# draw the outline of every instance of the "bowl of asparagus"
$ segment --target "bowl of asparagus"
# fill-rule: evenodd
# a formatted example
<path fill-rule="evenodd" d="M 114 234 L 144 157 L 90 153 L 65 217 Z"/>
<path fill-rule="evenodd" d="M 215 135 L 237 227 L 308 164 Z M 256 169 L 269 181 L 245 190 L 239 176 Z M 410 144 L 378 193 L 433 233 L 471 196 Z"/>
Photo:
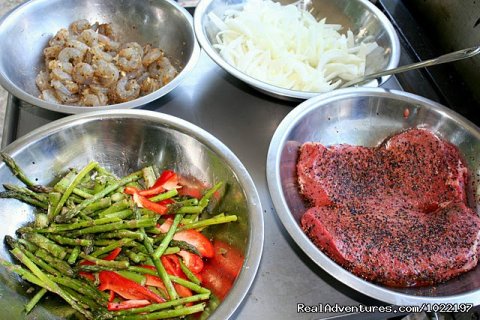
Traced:
<path fill-rule="evenodd" d="M 201 319 L 228 319 L 241 303 L 253 282 L 260 261 L 263 244 L 263 216 L 258 194 L 248 173 L 235 155 L 215 137 L 190 123 L 171 116 L 144 110 L 96 112 L 67 117 L 44 126 L 19 139 L 1 151 L 0 180 L 3 186 L 0 190 L 0 233 L 4 241 L 0 249 L 0 288 L 2 292 L 0 307 L 3 317 L 12 319 L 28 317 L 46 319 L 68 318 L 74 315 L 89 319 L 157 319 L 183 317 L 195 314 Z"/>

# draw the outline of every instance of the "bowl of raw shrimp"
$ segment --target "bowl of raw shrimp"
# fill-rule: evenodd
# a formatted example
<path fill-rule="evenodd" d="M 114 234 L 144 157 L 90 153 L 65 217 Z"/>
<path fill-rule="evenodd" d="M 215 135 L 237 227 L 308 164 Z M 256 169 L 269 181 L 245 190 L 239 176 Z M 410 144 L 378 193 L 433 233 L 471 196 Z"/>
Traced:
<path fill-rule="evenodd" d="M 175 2 L 170 0 L 139 1 L 119 0 L 39 0 L 27 2 L 18 7 L 0 21 L 0 42 L 2 46 L 0 53 L 0 84 L 13 95 L 33 105 L 50 110 L 68 114 L 111 109 L 126 109 L 140 107 L 167 94 L 178 86 L 193 68 L 198 60 L 200 51 L 193 29 L 193 20 L 190 14 Z"/>

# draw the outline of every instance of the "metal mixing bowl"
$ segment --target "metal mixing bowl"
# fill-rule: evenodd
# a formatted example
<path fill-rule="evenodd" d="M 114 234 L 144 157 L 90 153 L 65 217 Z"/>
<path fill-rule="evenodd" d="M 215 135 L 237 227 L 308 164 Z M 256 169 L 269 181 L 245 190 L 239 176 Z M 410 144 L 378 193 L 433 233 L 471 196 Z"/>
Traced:
<path fill-rule="evenodd" d="M 472 180 L 472 205 L 480 214 L 480 129 L 458 114 L 430 100 L 409 93 L 365 88 L 367 89 L 344 89 L 311 99 L 301 104 L 285 117 L 275 132 L 268 151 L 267 170 L 268 186 L 277 212 L 284 226 L 296 242 L 312 260 L 338 280 L 355 289 L 369 296 L 385 302 L 400 305 L 412 305 L 426 302 L 435 303 L 447 302 L 480 304 L 480 267 L 444 283 L 433 286 L 414 288 L 391 288 L 368 282 L 354 275 L 335 263 L 317 248 L 301 230 L 300 219 L 307 208 L 299 194 L 295 168 L 299 146 L 308 141 L 315 141 L 326 145 L 347 144 L 366 146 L 376 146 L 387 137 L 408 128 L 420 127 L 430 129 L 441 137 L 457 146 L 467 162 Z"/>
<path fill-rule="evenodd" d="M 244 167 L 235 155 L 223 144 L 210 134 L 188 122 L 175 117 L 150 111 L 138 110 L 110 110 L 71 116 L 53 122 L 30 133 L 6 147 L 3 151 L 11 155 L 32 179 L 41 184 L 50 184 L 55 178 L 57 173 L 64 173 L 68 168 L 85 166 L 90 160 L 95 160 L 119 176 L 123 176 L 149 164 L 156 164 L 160 167 L 171 168 L 182 175 L 195 177 L 209 185 L 222 181 L 227 184 L 227 191 L 219 208 L 223 212 L 230 212 L 238 215 L 238 222 L 219 226 L 210 230 L 214 238 L 228 243 L 244 253 L 245 258 L 242 270 L 230 292 L 209 319 L 223 320 L 228 318 L 240 304 L 250 288 L 258 268 L 262 252 L 264 231 L 263 226 L 263 215 L 260 200 L 252 180 Z M 27 285 L 22 286 L 19 278 L 0 267 L 0 290 L 2 297 L 0 304 L 0 313 L 2 319 L 19 319 L 24 317 L 24 305 L 28 300 Z M 15 230 L 34 218 L 31 207 L 18 201 L 2 199 L 0 203 L 0 240 L 6 235 L 15 235 Z M 56 318 L 64 314 L 59 311 L 59 306 L 66 304 L 56 299 L 48 299 L 42 302 L 40 307 L 35 309 L 31 318 L 45 319 Z M 2 161 L 0 165 L 0 183 L 19 183 Z M 2 241 L 0 252 L 2 258 L 11 260 L 8 250 Z"/>
<path fill-rule="evenodd" d="M 0 84 L 15 96 L 33 105 L 59 112 L 71 114 L 106 109 L 125 109 L 139 107 L 163 96 L 178 86 L 196 64 L 200 53 L 200 47 L 196 41 L 193 29 L 193 20 L 190 14 L 173 0 L 80 0 L 36 0 L 25 3 L 6 16 L 0 24 L 0 42 L 2 46 L 0 53 Z M 163 87 L 152 93 L 128 102 L 106 106 L 90 107 L 68 106 L 47 102 L 38 98 L 40 93 L 35 83 L 35 78 L 39 71 L 44 68 L 43 50 L 52 36 L 62 28 L 67 28 L 72 21 L 86 19 L 91 22 L 112 23 L 119 35 L 122 42 L 135 41 L 142 45 L 149 43 L 164 50 L 167 57 L 172 58 L 172 62 L 180 72 L 173 80 Z"/>
<path fill-rule="evenodd" d="M 394 28 L 385 15 L 368 0 L 303 0 L 308 4 L 307 9 L 318 19 L 326 18 L 326 23 L 340 24 L 344 27 L 342 32 L 346 32 L 349 28 L 355 35 L 362 35 L 362 37 L 372 37 L 382 49 L 376 50 L 367 56 L 366 67 L 366 74 L 377 72 L 396 67 L 399 61 L 400 53 L 400 46 L 398 37 Z M 201 0 L 196 9 L 194 17 L 194 27 L 198 41 L 207 54 L 221 67 L 230 74 L 259 90 L 272 96 L 290 100 L 307 99 L 319 94 L 318 93 L 286 89 L 272 85 L 256 79 L 240 71 L 225 61 L 214 46 L 217 42 L 215 37 L 219 30 L 211 21 L 208 14 L 212 13 L 221 19 L 227 9 L 241 9 L 246 0 Z M 297 3 L 301 0 L 278 0 L 283 4 Z M 364 86 L 378 86 L 378 81 L 372 81 Z M 381 78 L 380 84 L 386 81 L 390 76 Z"/>

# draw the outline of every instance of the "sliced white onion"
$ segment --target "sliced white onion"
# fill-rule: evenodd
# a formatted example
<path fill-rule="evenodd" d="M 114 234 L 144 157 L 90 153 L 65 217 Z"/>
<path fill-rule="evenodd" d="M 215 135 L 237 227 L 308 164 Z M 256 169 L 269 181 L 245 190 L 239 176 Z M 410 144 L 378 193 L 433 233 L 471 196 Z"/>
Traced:
<path fill-rule="evenodd" d="M 220 30 L 216 36 L 217 42 L 214 46 L 226 61 L 241 71 L 257 79 L 276 86 L 289 89 L 314 92 L 326 92 L 335 89 L 341 82 L 339 78 L 347 81 L 363 76 L 365 71 L 366 56 L 379 46 L 374 42 L 359 42 L 349 29 L 345 35 L 339 33 L 343 26 L 335 24 L 327 24 L 325 19 L 318 21 L 308 12 L 301 10 L 292 4 L 284 6 L 270 0 L 248 0 L 242 10 L 227 10 L 223 20 L 211 12 L 209 16 L 212 23 Z"/>

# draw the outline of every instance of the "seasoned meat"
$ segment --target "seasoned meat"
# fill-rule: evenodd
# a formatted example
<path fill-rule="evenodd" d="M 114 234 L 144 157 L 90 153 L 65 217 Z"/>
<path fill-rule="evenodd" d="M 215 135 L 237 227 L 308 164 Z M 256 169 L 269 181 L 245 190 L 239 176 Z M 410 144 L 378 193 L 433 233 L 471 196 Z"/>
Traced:
<path fill-rule="evenodd" d="M 465 187 L 468 171 L 456 147 L 440 139 L 428 130 L 412 129 L 393 136 L 376 148 L 342 145 L 327 147 L 317 143 L 306 143 L 301 147 L 297 170 L 300 191 L 313 206 L 302 217 L 302 228 L 312 241 L 335 261 L 363 278 L 392 286 L 410 286 L 431 284 L 449 279 L 476 266 L 477 262 L 477 246 L 480 228 L 480 219 L 473 209 L 467 207 Z"/>

